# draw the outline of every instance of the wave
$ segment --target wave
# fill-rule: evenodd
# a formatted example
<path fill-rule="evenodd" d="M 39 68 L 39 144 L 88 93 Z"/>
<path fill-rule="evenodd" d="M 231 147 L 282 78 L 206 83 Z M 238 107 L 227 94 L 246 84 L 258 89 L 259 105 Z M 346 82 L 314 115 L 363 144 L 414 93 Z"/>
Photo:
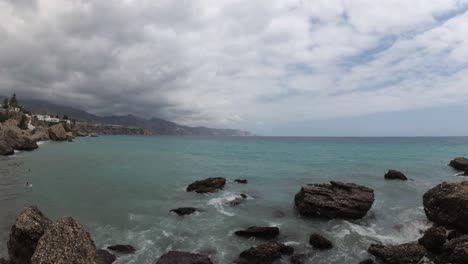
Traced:
<path fill-rule="evenodd" d="M 230 212 L 225 210 L 225 207 L 228 207 L 228 204 L 242 197 L 240 193 L 225 192 L 227 193 L 223 193 L 221 197 L 214 198 L 209 200 L 207 205 L 211 205 L 215 207 L 217 211 L 225 215 L 230 216 L 235 216 L 235 213 Z M 245 199 L 249 199 L 248 195 Z"/>

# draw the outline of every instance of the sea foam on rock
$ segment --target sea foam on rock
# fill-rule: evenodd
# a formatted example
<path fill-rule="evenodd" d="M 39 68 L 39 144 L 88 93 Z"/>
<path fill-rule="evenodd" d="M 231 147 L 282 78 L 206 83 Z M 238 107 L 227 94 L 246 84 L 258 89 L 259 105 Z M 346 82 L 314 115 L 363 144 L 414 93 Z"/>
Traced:
<path fill-rule="evenodd" d="M 203 180 L 197 181 L 189 185 L 186 189 L 187 192 L 191 192 L 194 191 L 198 193 L 208 193 L 217 191 L 223 188 L 226 182 L 226 179 L 222 177 L 218 177 L 214 178 L 208 178 Z"/>

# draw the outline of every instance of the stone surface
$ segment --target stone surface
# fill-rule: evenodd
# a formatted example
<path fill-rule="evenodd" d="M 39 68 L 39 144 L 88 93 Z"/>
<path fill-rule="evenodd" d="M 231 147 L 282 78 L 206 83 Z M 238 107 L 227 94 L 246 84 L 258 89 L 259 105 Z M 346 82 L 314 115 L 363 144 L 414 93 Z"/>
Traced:
<path fill-rule="evenodd" d="M 300 192 L 295 195 L 295 204 L 300 214 L 305 216 L 331 218 L 354 219 L 359 219 L 365 216 L 372 206 L 374 199 L 374 193 L 372 189 L 351 183 L 344 183 L 331 181 L 330 184 L 311 184 L 305 185 L 301 188 Z"/>
<path fill-rule="evenodd" d="M 116 245 L 108 246 L 107 249 L 123 254 L 132 254 L 136 252 L 136 249 L 131 245 L 126 245 L 118 244 Z"/>
<path fill-rule="evenodd" d="M 449 162 L 449 166 L 453 167 L 455 169 L 465 171 L 463 170 L 468 169 L 468 159 L 467 159 L 463 157 L 458 157 Z"/>
<path fill-rule="evenodd" d="M 36 142 L 50 140 L 48 128 L 38 126 L 34 128 L 31 135 L 31 139 Z"/>
<path fill-rule="evenodd" d="M 10 149 L 17 150 L 28 151 L 33 150 L 39 148 L 35 141 L 30 138 L 29 132 L 21 130 L 17 126 L 17 122 L 14 120 L 9 120 L 4 123 L 0 125 L 0 152 L 4 155 L 8 155 L 12 154 Z"/>
<path fill-rule="evenodd" d="M 277 227 L 263 227 L 253 226 L 246 229 L 237 231 L 235 233 L 236 235 L 244 237 L 253 237 L 262 238 L 266 239 L 273 238 L 279 235 L 279 228 Z"/>
<path fill-rule="evenodd" d="M 374 264 L 374 260 L 370 259 L 366 259 L 364 260 L 359 262 L 359 264 Z"/>
<path fill-rule="evenodd" d="M 388 180 L 407 180 L 407 178 L 402 172 L 395 170 L 389 170 L 384 176 L 385 179 Z"/>
<path fill-rule="evenodd" d="M 424 233 L 423 237 L 418 240 L 419 244 L 425 247 L 427 251 L 433 252 L 434 253 L 438 253 L 442 252 L 443 248 L 443 246 L 445 243 L 447 239 L 447 230 L 443 227 L 431 227 Z"/>
<path fill-rule="evenodd" d="M 291 264 L 305 264 L 307 260 L 307 255 L 305 254 L 294 254 L 294 255 L 290 257 L 292 258 L 290 260 Z"/>
<path fill-rule="evenodd" d="M 226 179 L 222 177 L 217 177 L 215 178 L 208 178 L 203 180 L 197 181 L 189 185 L 186 189 L 187 192 L 191 192 L 194 191 L 198 193 L 205 193 L 214 192 L 219 190 L 223 188 L 226 182 Z"/>
<path fill-rule="evenodd" d="M 194 213 L 197 212 L 203 212 L 204 210 L 192 207 L 183 207 L 179 208 L 170 210 L 170 212 L 176 213 L 176 214 L 181 216 L 185 215 L 189 215 Z"/>
<path fill-rule="evenodd" d="M 309 244 L 313 246 L 314 248 L 322 250 L 325 250 L 333 248 L 333 246 L 332 242 L 320 234 L 315 233 L 311 235 L 309 239 Z"/>
<path fill-rule="evenodd" d="M 426 252 L 425 248 L 417 243 L 405 243 L 407 244 L 383 246 L 385 245 L 372 244 L 367 251 L 379 259 L 385 264 L 417 264 L 425 254 Z"/>
<path fill-rule="evenodd" d="M 57 124 L 50 127 L 49 128 L 49 136 L 51 140 L 58 141 L 64 141 L 68 139 L 68 137 L 67 133 L 64 128 L 62 124 Z"/>
<path fill-rule="evenodd" d="M 160 257 L 156 264 L 213 264 L 213 263 L 207 255 L 200 254 L 196 253 L 192 253 L 179 251 L 169 251 L 169 252 L 165 254 Z"/>
<path fill-rule="evenodd" d="M 249 182 L 245 179 L 235 179 L 234 182 L 241 184 L 246 184 Z"/>
<path fill-rule="evenodd" d="M 103 264 L 111 264 L 115 262 L 117 258 L 115 258 L 117 257 L 108 251 L 103 249 L 99 249 L 98 251 L 97 249 L 97 253 Z"/>
<path fill-rule="evenodd" d="M 278 242 L 270 242 L 272 243 L 261 244 L 246 250 L 241 253 L 236 263 L 243 264 L 267 264 L 272 263 L 276 260 L 280 259 L 284 255 L 292 255 L 294 252 L 294 248 L 290 247 Z"/>
<path fill-rule="evenodd" d="M 234 207 L 239 205 L 245 201 L 248 197 L 246 194 L 241 193 L 240 195 L 236 197 L 232 200 L 228 200 L 223 203 L 227 205 L 227 206 Z"/>

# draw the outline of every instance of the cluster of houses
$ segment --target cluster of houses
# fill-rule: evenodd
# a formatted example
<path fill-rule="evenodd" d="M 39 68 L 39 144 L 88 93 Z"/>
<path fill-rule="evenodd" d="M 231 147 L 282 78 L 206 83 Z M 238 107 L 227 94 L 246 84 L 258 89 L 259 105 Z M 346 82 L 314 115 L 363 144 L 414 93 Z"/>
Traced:
<path fill-rule="evenodd" d="M 44 115 L 37 114 L 33 115 L 33 118 L 38 119 L 36 120 L 40 121 L 55 123 L 59 123 L 60 121 L 60 119 L 56 117 L 52 117 L 48 115 Z M 67 121 L 69 121 L 68 119 Z"/>

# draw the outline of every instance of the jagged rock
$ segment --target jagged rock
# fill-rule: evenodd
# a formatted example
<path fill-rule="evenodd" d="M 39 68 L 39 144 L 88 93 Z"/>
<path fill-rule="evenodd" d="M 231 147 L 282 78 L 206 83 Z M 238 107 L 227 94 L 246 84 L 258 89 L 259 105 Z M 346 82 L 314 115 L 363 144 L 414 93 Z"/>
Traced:
<path fill-rule="evenodd" d="M 74 136 L 79 137 L 84 137 L 88 136 L 88 133 L 87 133 L 83 131 L 80 130 L 72 132 L 74 133 Z"/>
<path fill-rule="evenodd" d="M 450 166 L 458 170 L 460 170 L 465 171 L 463 170 L 468 169 L 468 159 L 467 159 L 463 157 L 458 157 L 449 162 L 449 166 Z"/>
<path fill-rule="evenodd" d="M 390 170 L 385 174 L 384 178 L 388 180 L 407 180 L 407 178 L 402 172 L 395 170 Z"/>
<path fill-rule="evenodd" d="M 122 245 L 118 244 L 118 245 L 109 246 L 107 247 L 108 249 L 113 251 L 116 252 L 123 254 L 132 254 L 136 252 L 136 250 L 133 246 L 129 245 Z"/>
<path fill-rule="evenodd" d="M 32 134 L 30 138 L 35 142 L 42 141 L 50 140 L 48 128 L 43 127 L 39 126 L 36 126 L 32 132 Z"/>
<path fill-rule="evenodd" d="M 305 264 L 307 259 L 307 255 L 305 254 L 296 254 L 292 255 L 290 260 L 291 264 Z"/>
<path fill-rule="evenodd" d="M 0 155 L 12 155 L 14 154 L 14 150 L 12 146 L 7 143 L 4 139 L 5 138 L 0 138 Z"/>
<path fill-rule="evenodd" d="M 351 183 L 344 183 L 331 181 L 330 184 L 309 184 L 302 186 L 301 191 L 295 195 L 295 205 L 301 215 L 330 218 L 355 219 L 359 219 L 365 216 L 372 206 L 374 199 L 374 193 L 372 189 Z"/>
<path fill-rule="evenodd" d="M 448 232 L 447 239 L 450 240 L 463 236 L 464 234 L 456 230 L 452 230 Z"/>
<path fill-rule="evenodd" d="M 406 244 L 385 246 L 383 245 L 373 244 L 369 247 L 368 252 L 373 255 L 379 259 L 385 264 L 417 264 L 421 258 L 425 255 L 426 251 L 425 248 L 417 243 L 404 243 Z"/>
<path fill-rule="evenodd" d="M 69 141 L 74 139 L 75 137 L 72 132 L 67 132 L 66 135 L 67 140 Z"/>
<path fill-rule="evenodd" d="M 98 251 L 97 249 L 97 253 L 100 258 L 101 259 L 103 264 L 111 264 L 116 261 L 117 257 L 108 251 L 103 249 L 99 249 Z"/>
<path fill-rule="evenodd" d="M 95 245 L 89 234 L 81 224 L 76 220 L 70 217 L 64 217 L 51 225 L 39 241 L 35 252 L 31 260 L 31 264 L 67 264 L 71 263 L 76 264 L 101 264 L 101 259 L 97 254 L 97 250 Z"/>
<path fill-rule="evenodd" d="M 58 141 L 64 141 L 68 139 L 67 133 L 64 128 L 62 124 L 57 124 L 50 127 L 49 128 L 49 135 L 51 140 Z"/>
<path fill-rule="evenodd" d="M 207 255 L 200 254 L 196 253 L 183 252 L 179 251 L 169 251 L 169 252 L 165 254 L 160 257 L 156 264 L 213 264 L 213 263 Z"/>
<path fill-rule="evenodd" d="M 10 260 L 16 264 L 25 264 L 30 263 L 30 260 L 36 249 L 38 242 L 52 222 L 46 217 L 42 213 L 37 207 L 25 207 L 20 213 L 11 229 L 7 246 Z"/>
<path fill-rule="evenodd" d="M 359 264 L 374 264 L 374 260 L 370 259 L 366 259 L 364 260 L 359 262 Z"/>
<path fill-rule="evenodd" d="M 247 184 L 248 181 L 245 179 L 235 179 L 234 182 L 241 184 Z"/>
<path fill-rule="evenodd" d="M 12 264 L 10 261 L 4 258 L 0 258 L 0 264 Z"/>
<path fill-rule="evenodd" d="M 196 212 L 203 212 L 204 210 L 196 208 L 190 207 L 183 207 L 179 208 L 170 210 L 170 212 L 173 212 L 180 216 L 192 214 Z"/>
<path fill-rule="evenodd" d="M 423 196 L 423 202 L 426 215 L 429 220 L 448 229 L 455 229 L 463 233 L 468 233 L 468 181 L 457 183 L 442 183 L 426 192 Z"/>
<path fill-rule="evenodd" d="M 236 235 L 244 237 L 253 237 L 262 238 L 266 239 L 273 238 L 279 235 L 279 228 L 277 227 L 261 227 L 253 226 L 246 229 L 237 231 L 235 233 Z"/>
<path fill-rule="evenodd" d="M 418 240 L 419 244 L 425 247 L 427 251 L 435 253 L 439 253 L 442 252 L 443 246 L 445 243 L 447 239 L 447 230 L 443 227 L 431 227 L 424 233 L 423 237 Z"/>
<path fill-rule="evenodd" d="M 243 264 L 267 264 L 272 263 L 283 255 L 292 255 L 294 252 L 294 248 L 290 247 L 278 242 L 269 242 L 271 243 L 261 244 L 246 250 L 241 253 L 236 263 Z"/>
<path fill-rule="evenodd" d="M 468 263 L 468 235 L 464 235 L 457 238 L 451 240 L 444 244 L 443 248 L 443 252 L 439 255 L 435 256 L 433 260 L 435 264 L 464 264 Z"/>
<path fill-rule="evenodd" d="M 247 195 L 242 193 L 237 197 L 236 197 L 232 200 L 225 201 L 224 203 L 229 206 L 232 207 L 237 206 L 244 202 L 247 197 L 248 197 Z"/>
<path fill-rule="evenodd" d="M 314 248 L 322 250 L 325 250 L 333 248 L 333 246 L 332 242 L 320 234 L 315 233 L 311 235 L 309 239 L 309 244 L 313 246 Z"/>
<path fill-rule="evenodd" d="M 0 151 L 6 154 L 3 155 L 8 155 L 12 154 L 10 149 L 28 151 L 33 150 L 38 148 L 38 146 L 29 136 L 28 132 L 22 130 L 18 128 L 15 120 L 7 120 L 4 124 L 0 124 Z"/>
<path fill-rule="evenodd" d="M 198 193 L 205 193 L 214 192 L 224 187 L 226 180 L 225 178 L 221 177 L 218 177 L 214 178 L 208 178 L 203 180 L 197 181 L 189 185 L 186 189 L 187 192 L 191 192 L 194 191 Z"/>

